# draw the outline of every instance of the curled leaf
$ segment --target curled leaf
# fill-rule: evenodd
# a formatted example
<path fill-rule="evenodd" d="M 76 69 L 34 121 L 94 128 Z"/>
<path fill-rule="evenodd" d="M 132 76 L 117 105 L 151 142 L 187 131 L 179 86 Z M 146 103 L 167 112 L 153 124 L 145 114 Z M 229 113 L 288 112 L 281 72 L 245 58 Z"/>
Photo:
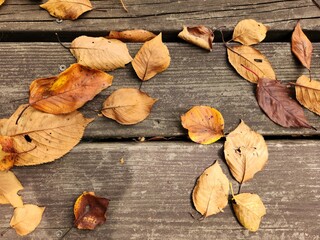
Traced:
<path fill-rule="evenodd" d="M 104 198 L 95 196 L 94 192 L 85 192 L 79 196 L 74 205 L 74 210 L 75 220 L 74 225 L 79 229 L 87 229 L 91 230 L 95 229 L 98 225 L 103 224 L 106 220 L 105 216 L 109 202 L 109 199 Z"/>
<path fill-rule="evenodd" d="M 311 111 L 319 115 L 320 115 L 320 83 L 319 81 L 311 80 L 307 76 L 301 75 L 303 76 L 299 77 L 296 83 L 297 85 L 295 86 L 296 96 L 297 100 L 305 107 Z"/>
<path fill-rule="evenodd" d="M 36 227 L 40 224 L 42 217 L 43 213 L 45 209 L 44 207 L 39 207 L 35 205 L 29 204 L 27 204 L 20 207 L 15 208 L 14 211 L 13 216 L 10 222 L 10 226 L 15 229 L 17 233 L 21 236 L 27 235 L 28 234 L 35 230 Z"/>
<path fill-rule="evenodd" d="M 261 23 L 256 21 L 252 19 L 246 19 L 241 21 L 236 25 L 236 26 L 233 33 L 233 41 L 236 41 L 241 43 L 245 45 L 251 45 L 259 43 L 266 37 L 266 34 L 268 30 L 268 28 Z"/>
<path fill-rule="evenodd" d="M 197 211 L 201 213 L 203 216 L 207 217 L 211 215 L 216 214 L 223 211 L 223 207 L 224 209 L 228 203 L 229 182 L 226 176 L 223 172 L 217 160 L 215 163 L 204 171 L 198 179 L 195 187 L 192 194 L 193 203 Z"/>
<path fill-rule="evenodd" d="M 262 170 L 268 159 L 268 151 L 266 143 L 262 135 L 252 130 L 242 121 L 241 122 L 236 129 L 227 135 L 226 140 L 224 146 L 224 154 L 229 168 L 232 174 L 236 180 L 240 183 L 245 182 L 253 178 L 253 177 L 258 171 Z"/>
<path fill-rule="evenodd" d="M 235 196 L 233 196 L 235 203 L 233 203 L 233 208 L 236 216 L 238 220 L 244 227 L 250 231 L 254 232 L 258 230 L 263 216 L 266 214 L 266 210 L 264 205 L 260 198 L 257 194 L 246 193 L 242 193 Z"/>
<path fill-rule="evenodd" d="M 191 108 L 188 112 L 181 116 L 181 121 L 184 128 L 188 129 L 188 134 L 191 140 L 198 143 L 203 144 L 210 144 L 220 139 L 224 134 L 223 132 L 224 128 L 224 120 L 220 112 L 214 108 L 207 106 L 196 106 Z"/>
<path fill-rule="evenodd" d="M 110 95 L 106 100 L 103 105 L 102 114 L 107 117 L 113 119 L 119 123 L 125 125 L 130 125 L 138 123 L 142 121 L 148 117 L 154 104 L 157 100 L 150 97 L 145 93 L 137 89 L 131 88 L 123 88 L 117 90 Z"/>
<path fill-rule="evenodd" d="M 74 20 L 84 13 L 93 9 L 91 2 L 88 0 L 74 0 L 70 1 L 60 0 L 49 0 L 45 3 L 40 5 L 41 8 L 46 9 L 49 13 L 51 15 L 57 18 L 67 20 Z"/>
<path fill-rule="evenodd" d="M 135 30 L 117 31 L 110 31 L 109 36 L 106 38 L 111 39 L 116 39 L 127 42 L 143 42 L 148 41 L 152 39 L 157 36 L 155 34 L 149 31 L 144 30 L 140 29 L 133 29 Z"/>
<path fill-rule="evenodd" d="M 137 75 L 142 81 L 146 81 L 150 79 L 155 76 L 155 75 L 164 71 L 169 67 L 170 63 L 170 58 L 169 51 L 166 45 L 162 41 L 162 35 L 161 33 L 151 40 L 144 43 L 143 45 L 136 55 L 133 61 L 132 60 L 132 65 Z"/>
<path fill-rule="evenodd" d="M 18 192 L 23 189 L 23 187 L 20 182 L 16 177 L 13 172 L 9 171 L 0 171 L 0 204 L 11 204 L 14 208 L 23 206 L 23 202 L 21 196 L 18 195 Z"/>
<path fill-rule="evenodd" d="M 270 63 L 266 57 L 262 53 L 256 49 L 250 46 L 236 46 L 234 47 L 228 47 L 227 51 L 228 55 L 228 59 L 230 63 L 241 76 L 250 82 L 257 83 L 258 79 L 257 74 L 261 78 L 266 77 L 272 79 L 276 79 L 274 71 Z M 253 72 L 247 70 L 249 69 Z"/>
<path fill-rule="evenodd" d="M 16 154 L 16 152 L 14 148 L 13 138 L 5 136 L 1 136 L 0 134 L 0 171 L 6 171 L 13 167 L 17 152 Z"/>
<path fill-rule="evenodd" d="M 213 46 L 212 45 L 212 44 L 214 37 L 213 31 L 209 28 L 205 26 L 202 25 L 194 27 L 190 27 L 184 26 L 182 31 L 178 34 L 178 37 L 182 38 L 184 40 L 202 48 L 212 51 Z"/>
<path fill-rule="evenodd" d="M 80 36 L 72 41 L 70 49 L 71 52 L 77 60 L 79 64 L 88 67 L 105 71 L 111 71 L 118 68 L 123 68 L 127 64 L 132 61 L 132 57 L 130 55 L 126 44 L 116 39 L 107 39 L 103 37 L 94 37 Z"/>
<path fill-rule="evenodd" d="M 305 34 L 304 33 L 301 28 L 300 22 L 299 21 L 296 25 L 296 26 L 292 35 L 291 43 L 291 47 L 292 51 L 300 61 L 304 67 L 305 67 L 310 70 L 311 66 L 311 60 L 313 48 L 312 44 Z"/>
<path fill-rule="evenodd" d="M 37 79 L 32 82 L 30 86 L 30 94 L 29 101 L 30 105 L 37 109 L 48 113 L 57 114 L 64 114 L 72 112 L 81 107 L 104 89 L 108 88 L 112 83 L 113 76 L 98 70 L 90 69 L 79 64 L 73 64 L 68 68 L 57 76 L 46 78 Z"/>

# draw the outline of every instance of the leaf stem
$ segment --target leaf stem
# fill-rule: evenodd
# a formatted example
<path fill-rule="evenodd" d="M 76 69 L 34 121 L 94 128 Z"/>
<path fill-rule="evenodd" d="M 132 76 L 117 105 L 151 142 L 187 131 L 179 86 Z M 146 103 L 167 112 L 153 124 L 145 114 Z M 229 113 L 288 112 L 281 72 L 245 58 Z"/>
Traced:
<path fill-rule="evenodd" d="M 7 228 L 3 230 L 0 234 L 1 238 L 2 237 L 11 229 L 11 227 L 7 227 Z"/>
<path fill-rule="evenodd" d="M 30 108 L 30 104 L 28 104 L 21 112 L 18 116 L 18 117 L 15 124 L 17 125 L 19 120 L 23 114 L 27 109 L 29 106 Z"/>
<path fill-rule="evenodd" d="M 58 34 L 59 33 L 55 33 L 55 34 L 60 45 L 69 51 L 70 49 L 70 48 L 66 46 L 62 43 Z"/>
<path fill-rule="evenodd" d="M 122 6 L 125 11 L 128 12 L 128 9 L 127 9 L 125 4 L 123 0 L 120 0 Z"/>
<path fill-rule="evenodd" d="M 304 88 L 317 91 L 320 91 L 320 89 L 317 89 L 306 86 L 292 82 L 289 82 L 290 85 L 292 85 Z"/>

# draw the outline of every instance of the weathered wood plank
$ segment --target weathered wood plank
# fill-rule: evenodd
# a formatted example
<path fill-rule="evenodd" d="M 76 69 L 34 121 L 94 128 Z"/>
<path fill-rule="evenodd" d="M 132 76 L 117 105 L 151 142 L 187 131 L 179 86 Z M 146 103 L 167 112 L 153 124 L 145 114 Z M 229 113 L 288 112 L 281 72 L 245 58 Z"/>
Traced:
<path fill-rule="evenodd" d="M 87 117 L 98 117 L 89 127 L 85 134 L 85 138 L 115 138 L 119 137 L 128 138 L 142 136 L 146 137 L 155 136 L 185 136 L 186 132 L 181 126 L 179 117 L 194 105 L 208 105 L 216 108 L 221 111 L 225 119 L 226 133 L 235 128 L 241 119 L 248 123 L 252 128 L 265 135 L 319 135 L 319 131 L 307 129 L 289 129 L 278 126 L 262 113 L 255 99 L 255 86 L 240 77 L 227 61 L 225 47 L 221 44 L 215 44 L 212 54 L 185 43 L 168 43 L 172 60 L 169 69 L 147 82 L 143 83 L 142 90 L 159 100 L 155 105 L 149 118 L 139 124 L 132 126 L 122 126 L 112 120 L 97 116 L 96 110 L 100 110 L 104 99 L 113 91 L 122 87 L 139 87 L 140 83 L 131 66 L 111 72 L 115 77 L 113 86 L 103 92 L 81 110 Z M 57 43 L 0 43 L 1 70 L 0 75 L 0 118 L 8 118 L 20 104 L 27 102 L 29 85 L 34 79 L 58 74 L 60 65 L 68 66 L 75 61 L 71 54 Z M 286 81 L 294 81 L 302 74 L 308 73 L 293 56 L 290 51 L 290 44 L 284 43 L 265 43 L 257 46 L 270 60 L 277 74 L 278 79 Z M 316 43 L 314 47 L 312 70 L 314 78 L 320 78 L 320 44 Z M 313 126 L 320 130 L 320 117 L 305 109 L 306 117 Z M 128 44 L 133 57 L 141 45 L 139 44 Z"/>
<path fill-rule="evenodd" d="M 21 193 L 25 202 L 47 206 L 43 220 L 37 230 L 25 239 L 56 239 L 64 233 L 72 226 L 73 216 L 72 207 L 76 197 L 84 191 L 94 191 L 98 194 L 110 198 L 107 223 L 92 232 L 73 229 L 68 233 L 66 239 L 210 239 L 318 239 L 320 219 L 318 210 L 320 206 L 320 186 L 319 141 L 268 141 L 269 159 L 265 169 L 242 187 L 242 192 L 250 192 L 259 194 L 267 208 L 267 214 L 263 219 L 260 230 L 256 233 L 249 233 L 238 224 L 229 206 L 225 208 L 225 212 L 201 221 L 194 220 L 189 213 L 199 217 L 192 205 L 190 198 L 196 179 L 202 172 L 218 158 L 223 169 L 236 189 L 238 185 L 232 178 L 223 159 L 223 149 L 222 142 L 207 146 L 198 145 L 190 142 L 101 143 L 82 143 L 61 160 L 40 166 L 16 168 L 12 169 L 26 188 Z M 13 209 L 7 206 L 0 206 L 0 231 L 7 227 Z M 14 239 L 16 235 L 12 229 L 5 234 L 6 239 Z M 122 157 L 125 164 L 119 163 Z"/>

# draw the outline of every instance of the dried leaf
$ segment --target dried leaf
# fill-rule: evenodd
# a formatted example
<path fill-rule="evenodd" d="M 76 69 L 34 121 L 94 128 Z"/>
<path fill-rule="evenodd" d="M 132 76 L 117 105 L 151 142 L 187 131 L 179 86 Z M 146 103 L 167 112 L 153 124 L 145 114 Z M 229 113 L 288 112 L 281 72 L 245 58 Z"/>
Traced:
<path fill-rule="evenodd" d="M 123 68 L 127 64 L 132 61 L 132 57 L 130 55 L 126 44 L 116 39 L 107 39 L 103 37 L 94 37 L 80 36 L 72 41 L 70 49 L 71 52 L 80 64 L 88 67 L 105 71 L 111 71 L 118 68 Z"/>
<path fill-rule="evenodd" d="M 296 92 L 296 97 L 299 102 L 305 107 L 311 111 L 319 115 L 320 115 L 320 82 L 313 80 L 309 80 L 311 79 L 306 76 L 303 75 L 297 80 L 295 88 Z"/>
<path fill-rule="evenodd" d="M 6 1 L 4 0 L 0 0 L 0 6 Z"/>
<path fill-rule="evenodd" d="M 113 119 L 119 123 L 125 125 L 130 125 L 138 123 L 142 121 L 148 117 L 154 104 L 157 100 L 150 97 L 145 93 L 137 89 L 131 88 L 123 88 L 117 90 L 110 95 L 103 104 L 102 114 L 107 117 Z"/>
<path fill-rule="evenodd" d="M 206 169 L 198 179 L 195 187 L 192 194 L 193 203 L 194 203 L 196 210 L 206 217 L 223 211 L 223 207 L 224 209 L 228 203 L 229 182 L 226 176 L 223 172 L 217 160 L 213 165 Z"/>
<path fill-rule="evenodd" d="M 95 229 L 98 225 L 103 224 L 106 220 L 105 216 L 109 202 L 109 199 L 104 198 L 95 196 L 94 192 L 85 192 L 79 196 L 74 205 L 74 210 L 75 220 L 74 225 L 79 229 L 87 229 L 91 230 Z"/>
<path fill-rule="evenodd" d="M 141 48 L 136 55 L 132 63 L 134 69 L 137 75 L 142 81 L 146 81 L 150 79 L 155 76 L 155 75 L 164 71 L 169 67 L 170 63 L 170 58 L 169 51 L 166 45 L 162 41 L 162 36 L 161 32 L 158 36 L 149 41 L 145 42 Z"/>
<path fill-rule="evenodd" d="M 29 105 L 21 105 L 17 110 L 6 122 L 4 126 L 0 130 L 0 135 L 13 137 L 15 149 L 18 154 L 14 164 L 18 166 L 29 165 L 35 165 L 53 161 L 61 157 L 70 151 L 81 139 L 85 128 L 93 119 L 87 119 L 82 116 L 82 114 L 76 111 L 69 114 L 61 115 L 54 115 L 42 112 L 31 107 L 25 108 Z M 21 116 L 17 122 L 19 115 Z M 22 115 L 20 113 L 24 111 Z"/>
<path fill-rule="evenodd" d="M 266 214 L 266 210 L 264 205 L 260 198 L 257 194 L 246 193 L 242 193 L 237 195 L 233 197 L 235 203 L 233 203 L 233 208 L 235 213 L 238 220 L 244 227 L 250 231 L 254 232 L 258 230 L 261 221 L 263 216 Z"/>
<path fill-rule="evenodd" d="M 312 44 L 310 41 L 301 29 L 300 22 L 298 22 L 292 35 L 292 43 L 291 47 L 292 51 L 300 61 L 304 67 L 305 67 L 310 70 L 311 66 L 311 60 L 313 48 Z"/>
<path fill-rule="evenodd" d="M 0 135 L 0 171 L 6 171 L 13 167 L 15 159 L 17 154 L 14 148 L 13 142 L 13 138 Z"/>
<path fill-rule="evenodd" d="M 289 89 L 278 81 L 273 80 L 265 78 L 261 78 L 258 82 L 257 89 L 257 98 L 259 105 L 272 121 L 284 127 L 298 127 L 313 128 L 307 121 L 304 115 L 304 112 L 301 106 L 294 100 L 289 96 Z"/>
<path fill-rule="evenodd" d="M 79 64 L 73 64 L 68 68 L 57 76 L 47 78 L 35 79 L 30 86 L 30 96 L 29 101 L 30 105 L 37 109 L 48 113 L 57 114 L 63 114 L 72 112 L 81 107 L 88 101 L 91 100 L 104 89 L 108 88 L 112 83 L 113 76 L 98 70 L 90 69 Z"/>
<path fill-rule="evenodd" d="M 213 46 L 212 45 L 212 44 L 214 37 L 213 31 L 209 28 L 202 25 L 194 27 L 188 27 L 184 26 L 182 31 L 178 34 L 178 38 L 179 37 L 186 41 L 205 49 L 212 51 Z"/>
<path fill-rule="evenodd" d="M 203 144 L 210 144 L 218 140 L 224 136 L 223 129 L 224 131 L 224 119 L 219 111 L 213 108 L 206 106 L 195 106 L 182 116 L 181 117 L 182 126 L 188 130 L 188 134 L 191 140 L 198 143 Z"/>
<path fill-rule="evenodd" d="M 9 171 L 0 171 L 0 204 L 11 204 L 14 208 L 23 206 L 23 202 L 21 196 L 18 195 L 18 191 L 22 190 L 24 188 L 23 187 L 20 182 L 16 177 L 13 172 Z"/>
<path fill-rule="evenodd" d="M 18 207 L 14 209 L 14 213 L 12 218 L 10 222 L 10 226 L 15 229 L 17 233 L 21 236 L 27 235 L 28 234 L 35 230 L 36 227 L 40 224 L 45 207 L 39 207 L 35 205 L 30 204 L 26 204 L 21 207 Z"/>
<path fill-rule="evenodd" d="M 253 177 L 258 171 L 262 170 L 268 159 L 268 151 L 266 143 L 263 136 L 249 128 L 242 120 L 236 129 L 227 135 L 226 140 L 224 146 L 224 152 L 226 161 L 231 172 L 235 179 L 240 183 L 245 182 L 253 178 Z"/>
<path fill-rule="evenodd" d="M 256 21 L 252 19 L 246 19 L 241 21 L 236 25 L 236 26 L 233 33 L 233 41 L 236 41 L 241 43 L 245 45 L 251 45 L 259 43 L 266 37 L 266 34 L 268 30 L 268 28 L 261 23 Z"/>
<path fill-rule="evenodd" d="M 116 39 L 127 42 L 143 42 L 148 41 L 152 39 L 157 36 L 155 34 L 149 31 L 144 30 L 140 29 L 133 29 L 135 30 L 117 31 L 110 31 L 109 36 L 106 38 L 111 39 Z"/>
<path fill-rule="evenodd" d="M 250 82 L 257 83 L 258 79 L 254 72 L 261 78 L 266 77 L 264 78 L 276 79 L 274 71 L 269 61 L 261 52 L 254 48 L 249 46 L 236 46 L 232 48 L 228 47 L 227 51 L 228 55 L 228 59 L 230 63 L 241 76 Z M 252 70 L 252 72 L 247 70 L 248 69 Z"/>
<path fill-rule="evenodd" d="M 60 19 L 69 20 L 74 20 L 84 13 L 93 9 L 91 2 L 88 0 L 73 0 L 69 1 L 61 0 L 49 0 L 45 3 L 40 5 L 40 7 L 48 11 L 50 15 Z"/>

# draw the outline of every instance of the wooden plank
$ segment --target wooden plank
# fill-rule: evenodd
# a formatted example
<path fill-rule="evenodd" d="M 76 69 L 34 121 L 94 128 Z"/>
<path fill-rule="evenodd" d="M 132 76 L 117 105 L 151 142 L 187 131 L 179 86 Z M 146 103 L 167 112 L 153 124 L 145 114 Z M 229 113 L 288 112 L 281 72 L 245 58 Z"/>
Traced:
<path fill-rule="evenodd" d="M 95 110 L 99 111 L 103 102 L 110 93 L 117 89 L 124 87 L 131 87 L 138 88 L 140 83 L 130 64 L 124 69 L 119 69 L 110 73 L 115 76 L 113 86 L 103 92 L 81 110 L 87 117 L 96 117 L 95 121 L 89 126 L 85 134 L 85 138 L 119 138 L 166 136 L 185 136 L 186 132 L 181 126 L 179 117 L 194 105 L 208 105 L 216 108 L 221 111 L 225 119 L 226 134 L 234 129 L 242 119 L 255 130 L 265 135 L 271 136 L 294 135 L 319 135 L 319 130 L 283 128 L 273 123 L 260 109 L 255 98 L 255 85 L 241 78 L 227 61 L 226 50 L 222 44 L 215 44 L 213 52 L 209 53 L 186 43 L 168 43 L 172 60 L 169 69 L 147 82 L 143 83 L 142 90 L 159 100 L 155 105 L 150 116 L 142 123 L 132 126 L 122 126 L 107 118 L 98 117 Z M 0 48 L 1 67 L 0 78 L 0 118 L 8 118 L 19 105 L 28 101 L 28 89 L 32 80 L 42 77 L 47 77 L 58 74 L 60 66 L 68 66 L 75 61 L 71 54 L 57 43 L 1 43 Z M 256 47 L 270 59 L 279 80 L 294 81 L 302 74 L 307 72 L 290 52 L 290 43 L 263 43 Z M 314 78 L 320 79 L 320 44 L 315 42 L 312 69 Z M 319 116 L 305 109 L 306 117 L 313 126 L 320 130 Z M 137 44 L 128 44 L 133 57 L 141 45 Z"/>
<path fill-rule="evenodd" d="M 22 2 L 18 0 L 7 0 L 0 9 L 0 28 L 2 32 L 9 33 L 13 31 L 50 31 L 73 32 L 106 32 L 112 30 L 123 30 L 135 28 L 143 28 L 149 30 L 156 31 L 175 32 L 180 31 L 183 25 L 197 25 L 201 24 L 216 28 L 222 26 L 226 26 L 230 31 L 240 19 L 253 18 L 271 26 L 275 30 L 292 30 L 297 20 L 301 19 L 303 27 L 310 30 L 319 30 L 320 24 L 319 13 L 319 9 L 312 1 L 298 0 L 292 1 L 278 0 L 274 1 L 266 0 L 259 0 L 255 1 L 249 0 L 240 1 L 235 0 L 223 1 L 225 0 L 209 1 L 204 0 L 198 1 L 186 0 L 180 1 L 132 0 L 125 0 L 129 12 L 127 13 L 123 10 L 118 0 L 107 1 L 95 0 L 91 1 L 94 7 L 94 10 L 83 15 L 76 21 L 68 21 L 58 22 L 45 11 L 38 6 L 45 1 L 37 1 L 27 0 Z M 318 39 L 317 35 L 313 36 Z"/>
<path fill-rule="evenodd" d="M 14 172 L 23 184 L 25 188 L 21 193 L 25 202 L 47 206 L 44 217 L 39 227 L 28 239 L 56 239 L 64 233 L 73 225 L 73 204 L 78 195 L 85 191 L 94 191 L 99 195 L 110 198 L 107 223 L 94 231 L 82 231 L 73 229 L 67 234 L 66 239 L 84 238 L 89 239 L 251 239 L 318 239 L 319 233 L 320 216 L 318 210 L 320 206 L 320 185 L 319 140 L 300 140 L 268 141 L 269 160 L 263 171 L 257 174 L 255 178 L 242 186 L 242 192 L 250 192 L 259 194 L 267 208 L 267 214 L 263 219 L 260 230 L 256 233 L 250 233 L 242 228 L 235 219 L 229 205 L 224 212 L 201 221 L 193 219 L 190 214 L 199 217 L 192 205 L 190 196 L 196 180 L 202 171 L 217 159 L 236 190 L 238 185 L 232 178 L 223 159 L 223 147 L 221 142 L 206 146 L 200 145 L 189 142 L 101 143 L 81 143 L 69 154 L 56 162 L 39 166 L 14 168 Z M 0 206 L 0 231 L 7 227 L 13 210 L 7 206 Z M 17 236 L 12 229 L 5 234 L 6 239 L 13 239 Z M 119 163 L 122 157 L 125 164 Z"/>

